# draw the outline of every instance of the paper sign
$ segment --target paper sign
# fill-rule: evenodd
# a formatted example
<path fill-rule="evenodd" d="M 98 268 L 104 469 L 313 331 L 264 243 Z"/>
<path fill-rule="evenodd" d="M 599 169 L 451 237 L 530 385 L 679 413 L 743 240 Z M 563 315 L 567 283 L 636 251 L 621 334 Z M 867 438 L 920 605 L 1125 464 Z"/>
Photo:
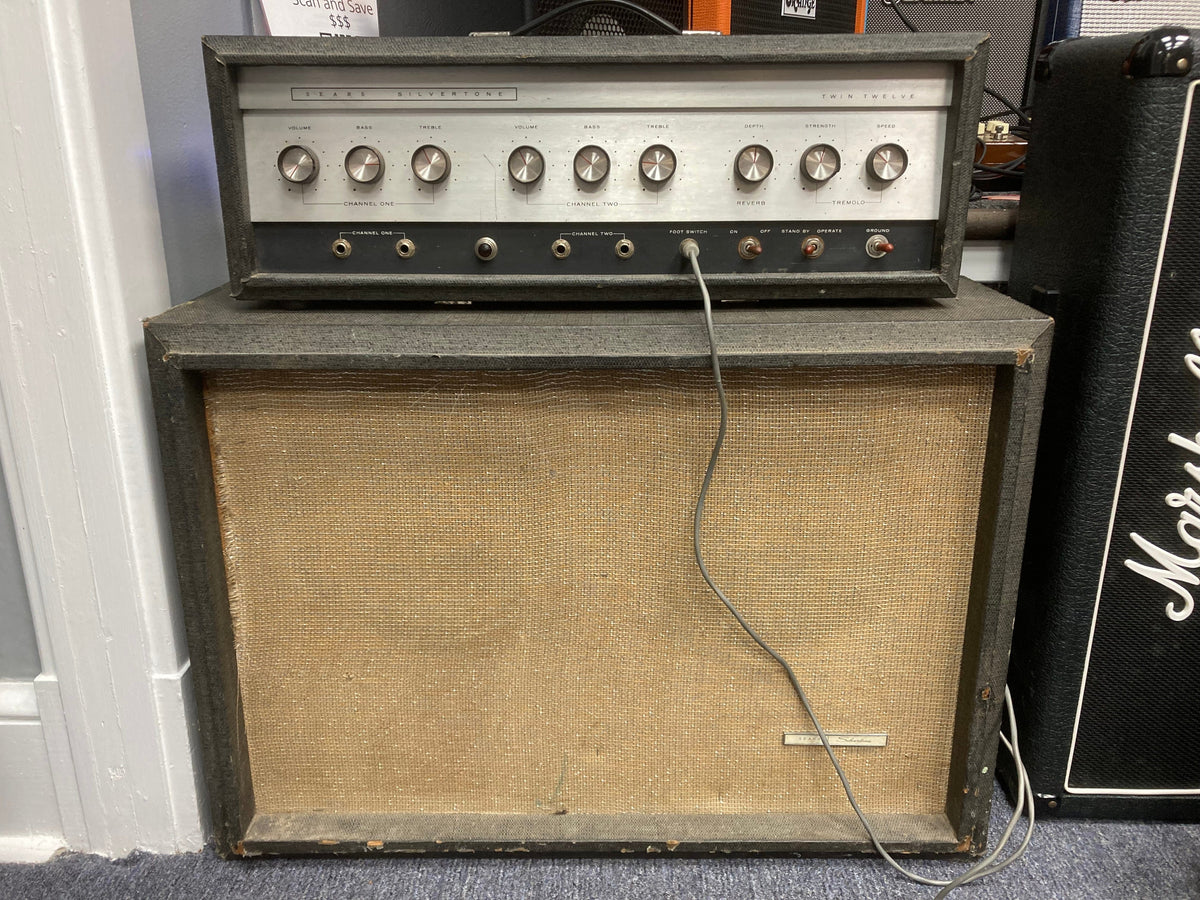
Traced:
<path fill-rule="evenodd" d="M 378 36 L 379 31 L 377 6 L 378 0 L 260 0 L 268 33 L 275 36 Z"/>

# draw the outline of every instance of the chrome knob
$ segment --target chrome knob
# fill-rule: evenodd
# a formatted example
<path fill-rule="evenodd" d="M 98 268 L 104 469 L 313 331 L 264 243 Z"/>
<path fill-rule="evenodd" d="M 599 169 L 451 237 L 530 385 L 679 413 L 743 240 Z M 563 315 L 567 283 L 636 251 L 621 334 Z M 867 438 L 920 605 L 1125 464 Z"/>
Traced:
<path fill-rule="evenodd" d="M 673 176 L 676 166 L 676 157 L 672 150 L 664 145 L 659 144 L 648 147 L 641 155 L 640 166 L 643 176 L 649 181 L 656 184 L 662 184 L 666 182 Z"/>
<path fill-rule="evenodd" d="M 512 152 L 508 160 L 508 170 L 513 180 L 521 184 L 531 184 L 537 181 L 542 176 L 544 169 L 544 161 L 540 151 L 528 146 L 521 146 Z"/>
<path fill-rule="evenodd" d="M 871 152 L 868 163 L 868 171 L 876 180 L 886 183 L 893 182 L 904 174 L 908 166 L 908 159 L 906 151 L 899 144 L 889 143 L 878 146 Z"/>
<path fill-rule="evenodd" d="M 277 161 L 277 167 L 280 174 L 286 181 L 296 184 L 307 184 L 314 180 L 319 170 L 319 164 L 315 155 L 308 148 L 298 145 L 292 145 L 285 148 L 279 155 Z"/>
<path fill-rule="evenodd" d="M 374 183 L 382 176 L 384 169 L 384 162 L 380 153 L 374 148 L 365 145 L 355 147 L 349 151 L 345 159 L 345 170 L 353 181 L 364 184 Z"/>
<path fill-rule="evenodd" d="M 423 145 L 414 152 L 411 163 L 412 170 L 417 179 L 428 184 L 436 184 L 445 180 L 449 173 L 451 166 L 449 157 L 442 148 L 432 145 Z"/>
<path fill-rule="evenodd" d="M 773 168 L 773 159 L 769 150 L 761 145 L 751 145 L 742 149 L 738 154 L 736 160 L 736 169 L 738 174 L 744 181 L 753 184 L 763 181 L 771 172 Z"/>
<path fill-rule="evenodd" d="M 817 144 L 807 149 L 802 156 L 802 171 L 806 178 L 816 183 L 824 183 L 830 180 L 840 169 L 841 162 L 839 152 L 829 144 Z"/>
<path fill-rule="evenodd" d="M 577 179 L 583 183 L 590 184 L 598 183 L 604 180 L 609 172 L 610 162 L 608 154 L 601 147 L 590 145 L 579 150 L 576 154 L 574 160 L 574 171 Z"/>

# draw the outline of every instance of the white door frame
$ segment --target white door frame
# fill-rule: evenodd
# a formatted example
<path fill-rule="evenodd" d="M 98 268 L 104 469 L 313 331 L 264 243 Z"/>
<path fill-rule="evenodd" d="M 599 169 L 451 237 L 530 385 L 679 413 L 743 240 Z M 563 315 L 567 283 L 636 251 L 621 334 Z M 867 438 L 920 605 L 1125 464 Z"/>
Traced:
<path fill-rule="evenodd" d="M 165 852 L 198 849 L 203 842 L 189 725 L 190 689 L 143 357 L 140 320 L 167 307 L 169 298 L 129 0 L 64 0 L 37 4 L 0 0 L 0 132 L 0 420 L 0 449 L 10 488 L 43 669 L 36 693 L 66 841 L 71 848 L 118 856 L 139 848 Z"/>

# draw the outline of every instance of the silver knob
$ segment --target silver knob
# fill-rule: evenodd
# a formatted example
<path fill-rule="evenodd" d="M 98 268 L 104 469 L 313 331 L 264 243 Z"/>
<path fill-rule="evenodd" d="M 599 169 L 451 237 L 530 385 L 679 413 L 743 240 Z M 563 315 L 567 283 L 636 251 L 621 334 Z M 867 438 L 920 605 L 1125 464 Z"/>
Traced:
<path fill-rule="evenodd" d="M 308 148 L 298 145 L 292 145 L 285 148 L 279 155 L 277 161 L 277 167 L 280 174 L 286 181 L 296 184 L 307 184 L 314 180 L 319 170 L 319 164 L 315 155 Z"/>
<path fill-rule="evenodd" d="M 574 169 L 576 177 L 582 182 L 588 184 L 594 184 L 603 181 L 609 172 L 610 162 L 608 154 L 601 147 L 590 145 L 579 150 L 576 154 L 574 160 Z"/>
<path fill-rule="evenodd" d="M 384 163 L 381 154 L 374 148 L 364 145 L 355 147 L 348 152 L 345 161 L 345 168 L 348 175 L 353 181 L 364 184 L 374 183 L 383 175 Z"/>
<path fill-rule="evenodd" d="M 676 157 L 672 150 L 664 145 L 659 144 L 648 147 L 641 155 L 640 166 L 643 176 L 649 181 L 656 184 L 661 184 L 666 182 L 672 177 L 676 167 Z"/>
<path fill-rule="evenodd" d="M 411 163 L 414 174 L 420 181 L 430 184 L 436 184 L 442 182 L 448 176 L 451 166 L 449 157 L 442 148 L 432 145 L 423 145 L 414 152 Z"/>
<path fill-rule="evenodd" d="M 840 169 L 841 162 L 839 152 L 829 144 L 817 144 L 807 149 L 802 156 L 802 169 L 806 178 L 817 183 L 824 183 L 831 179 Z"/>
<path fill-rule="evenodd" d="M 773 168 L 773 159 L 769 150 L 761 145 L 751 145 L 742 149 L 736 157 L 736 168 L 739 176 L 745 181 L 752 184 L 761 182 L 770 174 Z"/>
<path fill-rule="evenodd" d="M 870 154 L 868 165 L 868 171 L 876 180 L 886 183 L 893 182 L 904 174 L 908 166 L 908 159 L 906 151 L 899 144 L 887 143 L 876 147 Z"/>
<path fill-rule="evenodd" d="M 508 170 L 513 180 L 521 184 L 531 184 L 537 181 L 542 176 L 544 169 L 544 161 L 540 151 L 528 146 L 522 146 L 514 150 L 510 155 L 508 162 Z"/>

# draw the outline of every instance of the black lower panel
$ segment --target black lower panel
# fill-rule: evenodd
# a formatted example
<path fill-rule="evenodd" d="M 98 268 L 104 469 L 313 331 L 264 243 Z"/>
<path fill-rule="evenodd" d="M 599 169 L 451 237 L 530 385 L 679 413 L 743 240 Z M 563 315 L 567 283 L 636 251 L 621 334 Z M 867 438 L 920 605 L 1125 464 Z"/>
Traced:
<path fill-rule="evenodd" d="M 682 273 L 687 267 L 678 250 L 682 238 L 691 237 L 699 241 L 705 274 L 882 273 L 929 271 L 933 267 L 934 221 L 890 223 L 830 223 L 778 222 L 753 224 L 715 223 L 694 226 L 659 223 L 633 225 L 497 223 L 433 223 L 368 227 L 353 223 L 261 223 L 253 226 L 259 272 L 295 275 L 503 275 L 555 275 L 576 277 L 669 275 Z M 868 238 L 882 233 L 896 248 L 880 259 L 871 258 L 865 250 Z M 738 254 L 739 240 L 750 236 L 760 240 L 762 253 L 750 261 Z M 824 253 L 814 258 L 801 253 L 801 241 L 812 234 L 825 241 Z M 480 260 L 474 252 L 477 240 L 490 236 L 498 247 L 489 260 Z M 395 247 L 402 238 L 413 241 L 416 251 L 408 258 L 400 258 Z M 569 256 L 556 258 L 551 246 L 562 239 L 569 243 Z M 348 241 L 350 254 L 340 259 L 333 251 L 338 240 Z M 622 240 L 632 243 L 632 255 L 618 256 L 617 247 Z"/>

